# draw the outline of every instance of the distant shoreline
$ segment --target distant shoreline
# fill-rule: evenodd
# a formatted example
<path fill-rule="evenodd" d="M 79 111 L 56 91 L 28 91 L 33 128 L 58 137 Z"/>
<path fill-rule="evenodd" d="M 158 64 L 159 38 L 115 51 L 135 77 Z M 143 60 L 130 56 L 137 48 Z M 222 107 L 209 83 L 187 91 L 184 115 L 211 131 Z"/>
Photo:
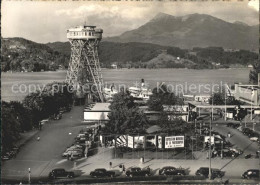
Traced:
<path fill-rule="evenodd" d="M 204 70 L 224 70 L 241 69 L 250 69 L 250 70 L 253 68 L 245 67 L 239 67 L 237 68 L 220 68 L 216 69 L 218 68 L 212 69 L 208 68 L 204 69 L 197 69 L 181 68 L 120 68 L 116 69 L 110 68 L 101 68 L 101 70 L 114 70 L 112 71 L 119 70 L 117 71 L 124 70 L 162 70 L 166 69 L 170 70 L 168 69 L 177 70 L 197 70 L 195 71 Z M 31 72 L 27 72 L 11 71 L 13 72 L 9 71 L 2 71 L 2 73 L 38 73 L 55 72 L 65 72 L 67 71 L 65 68 L 64 70 L 50 71 L 43 71 Z"/>

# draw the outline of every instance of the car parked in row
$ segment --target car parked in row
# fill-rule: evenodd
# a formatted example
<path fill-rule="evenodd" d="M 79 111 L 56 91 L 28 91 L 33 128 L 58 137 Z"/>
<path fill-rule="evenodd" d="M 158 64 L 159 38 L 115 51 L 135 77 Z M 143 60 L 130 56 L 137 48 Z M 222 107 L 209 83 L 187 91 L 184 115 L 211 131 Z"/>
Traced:
<path fill-rule="evenodd" d="M 99 169 L 95 169 L 95 170 L 90 172 L 90 176 L 98 178 L 99 177 L 115 177 L 115 172 L 113 171 L 109 171 L 104 168 L 97 168 Z"/>
<path fill-rule="evenodd" d="M 202 177 L 208 178 L 209 176 L 209 168 L 207 167 L 203 167 L 199 168 L 196 172 L 195 175 L 200 176 L 204 176 Z M 212 174 L 211 178 L 222 178 L 224 176 L 224 172 L 218 169 L 214 168 L 212 168 L 211 171 L 211 176 Z"/>
<path fill-rule="evenodd" d="M 66 171 L 65 169 L 61 168 L 56 168 L 58 169 L 53 169 L 49 174 L 49 179 L 54 179 L 63 177 L 63 178 L 65 177 L 70 178 L 74 178 L 75 176 L 74 172 Z"/>
<path fill-rule="evenodd" d="M 240 125 L 239 123 L 234 123 L 230 122 L 225 125 L 228 127 L 229 127 L 237 129 Z"/>
<path fill-rule="evenodd" d="M 142 169 L 138 167 L 131 167 L 130 169 L 129 167 L 126 171 L 126 176 L 128 177 L 143 176 L 149 176 L 151 175 L 150 170 L 146 169 Z"/>
<path fill-rule="evenodd" d="M 247 179 L 258 179 L 259 177 L 259 175 L 260 171 L 257 169 L 250 169 L 246 171 L 242 174 L 242 178 Z"/>
<path fill-rule="evenodd" d="M 183 169 L 179 169 L 172 166 L 166 166 L 162 168 L 159 170 L 159 175 L 163 175 L 167 176 L 172 175 L 185 175 L 185 170 Z"/>

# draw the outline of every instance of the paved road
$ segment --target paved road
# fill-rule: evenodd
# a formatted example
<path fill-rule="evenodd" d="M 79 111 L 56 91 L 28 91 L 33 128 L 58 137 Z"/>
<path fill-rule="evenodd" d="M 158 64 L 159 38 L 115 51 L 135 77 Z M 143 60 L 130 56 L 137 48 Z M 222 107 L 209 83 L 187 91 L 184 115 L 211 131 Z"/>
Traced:
<path fill-rule="evenodd" d="M 249 140 L 249 138 L 236 129 L 228 127 L 227 127 L 223 124 L 219 124 L 217 125 L 213 125 L 213 130 L 216 131 L 225 136 L 227 136 L 228 132 L 232 133 L 231 134 L 231 138 L 226 137 L 226 140 L 230 141 L 233 145 L 234 143 L 234 147 L 236 147 L 244 151 L 244 154 L 254 154 L 255 156 L 256 151 L 259 150 L 259 145 L 257 142 L 253 142 Z"/>
<path fill-rule="evenodd" d="M 37 177 L 47 176 L 49 172 L 52 168 L 58 167 L 62 167 L 66 169 L 69 169 L 73 167 L 74 163 L 65 159 L 62 159 L 61 155 L 64 150 L 68 146 L 73 143 L 74 138 L 85 125 L 81 123 L 83 116 L 83 107 L 74 107 L 71 112 L 64 114 L 62 119 L 55 121 L 51 121 L 43 126 L 43 129 L 39 133 L 40 141 L 36 140 L 37 135 L 32 139 L 21 149 L 16 158 L 2 163 L 2 178 L 12 178 L 19 179 L 23 180 L 28 178 L 28 168 L 31 168 L 31 174 L 32 178 Z M 73 133 L 70 136 L 69 133 Z"/>

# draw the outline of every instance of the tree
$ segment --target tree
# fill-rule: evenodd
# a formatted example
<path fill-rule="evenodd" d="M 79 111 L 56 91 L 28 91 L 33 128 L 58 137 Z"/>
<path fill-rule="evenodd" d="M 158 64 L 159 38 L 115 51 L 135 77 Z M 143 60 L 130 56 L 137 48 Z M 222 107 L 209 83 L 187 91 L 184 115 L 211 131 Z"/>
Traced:
<path fill-rule="evenodd" d="M 12 148 L 15 143 L 20 137 L 20 132 L 18 120 L 16 119 L 15 112 L 13 108 L 11 108 L 10 104 L 6 103 L 7 102 L 2 102 L 2 107 L 1 109 L 2 113 L 1 128 L 1 132 L 2 146 L 3 152 L 7 151 Z"/>
<path fill-rule="evenodd" d="M 170 92 L 165 84 L 161 84 L 160 86 L 153 89 L 152 93 L 153 93 L 149 100 L 148 100 L 147 104 L 149 108 L 149 110 L 158 111 L 162 111 L 163 109 L 163 105 L 170 105 L 168 106 L 175 105 L 181 105 L 183 104 L 183 100 L 179 97 L 177 96 L 172 92 Z"/>
<path fill-rule="evenodd" d="M 19 124 L 21 132 L 22 131 L 28 131 L 32 129 L 32 116 L 31 111 L 27 108 L 25 108 L 21 102 L 16 101 L 12 101 L 9 103 L 10 107 L 14 110 L 14 115 L 16 118 Z"/>
<path fill-rule="evenodd" d="M 147 119 L 142 111 L 140 111 L 139 107 L 135 105 L 134 100 L 134 99 L 130 94 L 130 92 L 126 91 L 122 91 L 114 95 L 113 101 L 111 103 L 110 107 L 109 107 L 111 111 L 108 116 L 109 117 L 109 121 L 106 125 L 103 131 L 107 133 L 114 134 L 138 133 L 142 133 L 144 132 L 144 128 L 147 123 Z"/>
<path fill-rule="evenodd" d="M 258 82 L 258 73 L 260 73 L 260 65 L 259 61 L 253 64 L 253 68 L 254 69 L 250 70 L 249 77 L 249 82 L 253 84 L 257 84 Z"/>

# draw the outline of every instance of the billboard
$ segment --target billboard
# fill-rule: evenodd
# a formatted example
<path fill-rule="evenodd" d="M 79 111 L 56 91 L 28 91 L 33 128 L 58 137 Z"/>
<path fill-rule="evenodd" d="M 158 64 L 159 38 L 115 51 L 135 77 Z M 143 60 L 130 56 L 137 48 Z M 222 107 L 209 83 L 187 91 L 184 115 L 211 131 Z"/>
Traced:
<path fill-rule="evenodd" d="M 107 121 L 109 120 L 108 115 L 109 112 L 105 111 L 85 111 L 84 114 L 84 121 Z"/>
<path fill-rule="evenodd" d="M 145 144 L 146 148 L 155 148 L 156 146 L 156 136 L 154 135 L 152 136 L 146 136 Z"/>
<path fill-rule="evenodd" d="M 207 143 L 207 142 L 211 142 L 212 143 L 210 144 L 214 144 L 214 136 L 211 136 L 211 141 L 210 140 L 210 136 L 205 136 L 204 138 L 204 142 Z"/>
<path fill-rule="evenodd" d="M 165 137 L 165 148 L 177 148 L 184 147 L 184 136 L 169 136 Z"/>
<path fill-rule="evenodd" d="M 134 148 L 144 148 L 144 136 L 134 136 Z"/>
<path fill-rule="evenodd" d="M 127 136 L 125 135 L 120 135 L 122 136 L 118 136 L 116 139 L 116 146 L 126 147 L 127 145 Z"/>
<path fill-rule="evenodd" d="M 129 134 L 127 140 L 128 138 L 128 147 L 130 148 L 134 148 L 134 141 L 133 143 L 134 137 L 133 136 L 129 136 Z"/>
<path fill-rule="evenodd" d="M 162 136 L 158 136 L 158 148 L 162 148 Z"/>

